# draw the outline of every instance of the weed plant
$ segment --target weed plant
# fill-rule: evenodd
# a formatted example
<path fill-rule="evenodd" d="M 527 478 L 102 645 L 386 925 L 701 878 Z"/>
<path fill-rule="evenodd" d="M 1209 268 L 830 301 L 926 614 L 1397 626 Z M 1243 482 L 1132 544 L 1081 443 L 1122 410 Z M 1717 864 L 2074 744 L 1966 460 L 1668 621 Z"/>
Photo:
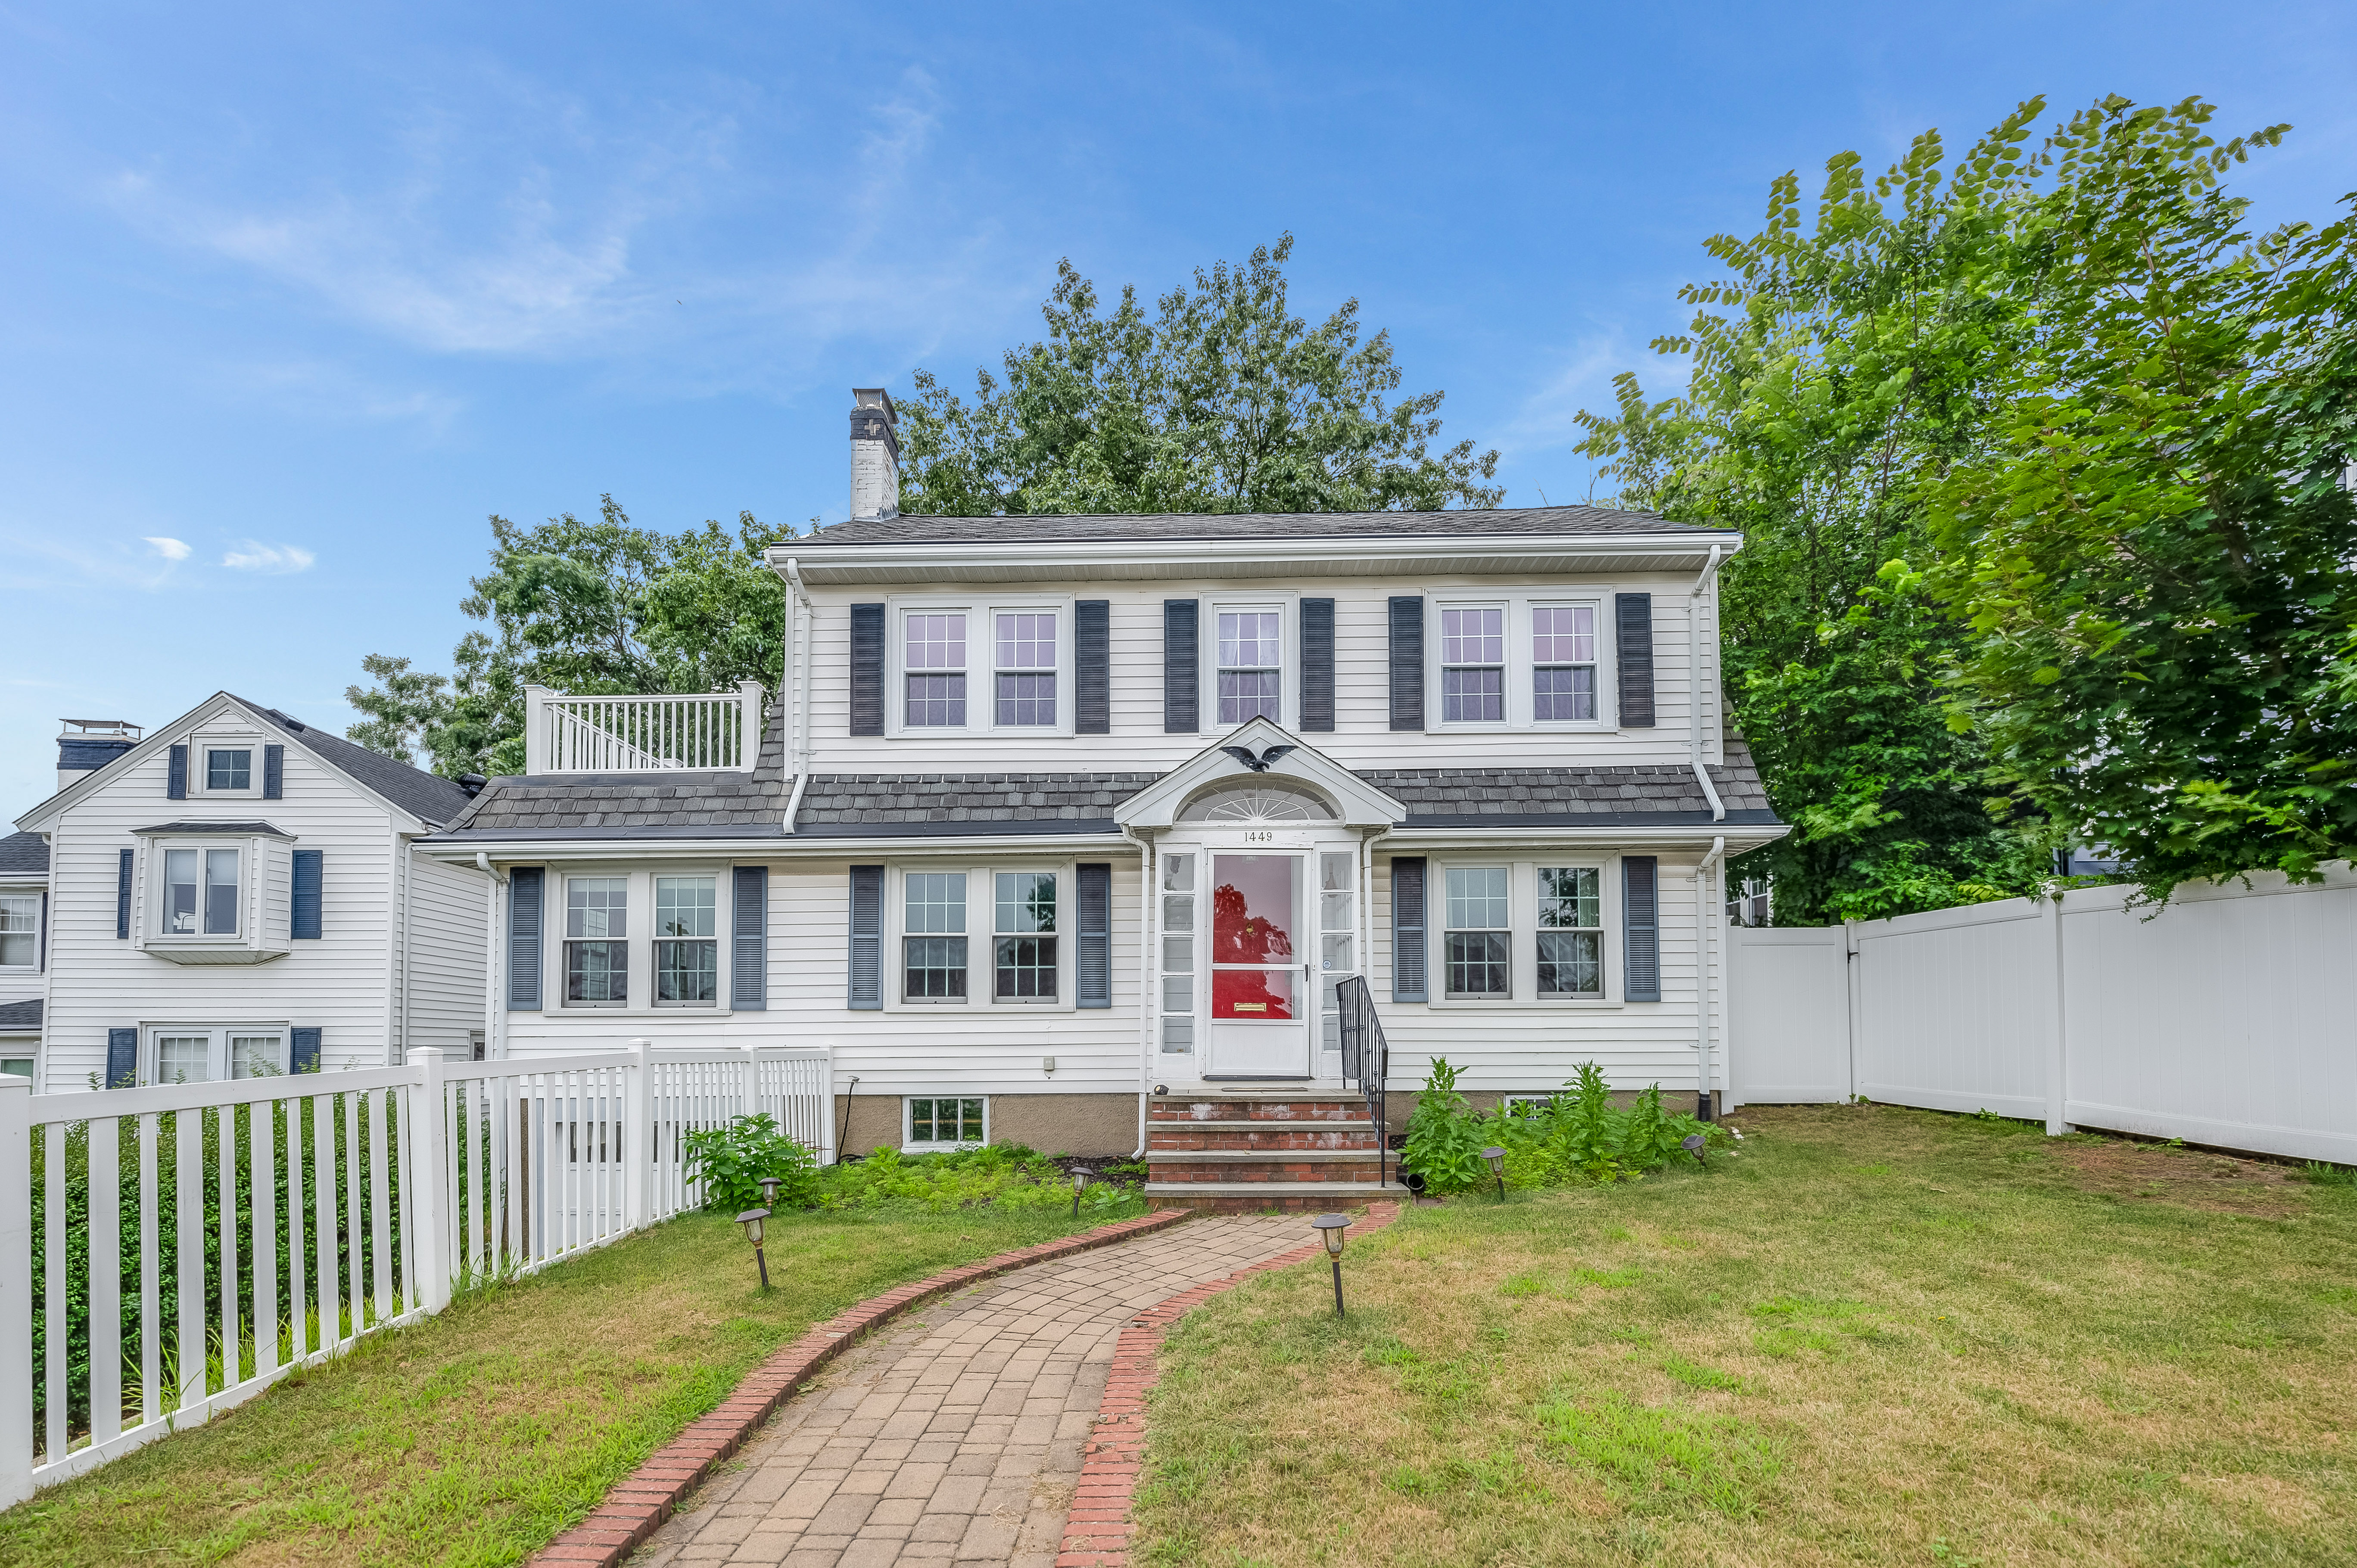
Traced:
<path fill-rule="evenodd" d="M 1540 1188 L 1635 1179 L 1675 1158 L 1686 1158 L 1684 1140 L 1699 1133 L 1707 1146 L 1726 1143 L 1726 1133 L 1688 1114 L 1666 1111 L 1657 1084 L 1651 1086 L 1628 1109 L 1615 1108 L 1600 1069 L 1593 1062 L 1582 1065 L 1564 1093 L 1543 1102 L 1523 1101 L 1496 1112 L 1475 1112 L 1457 1087 L 1458 1071 L 1443 1058 L 1435 1058 L 1427 1084 L 1408 1123 L 1401 1165 L 1424 1179 L 1426 1191 L 1444 1195 L 1476 1189 L 1491 1180 L 1480 1151 L 1491 1145 L 1505 1149 L 1505 1178 L 1510 1187 Z"/>
<path fill-rule="evenodd" d="M 690 1134 L 685 1141 L 692 1178 L 707 1183 L 707 1208 L 734 1212 L 760 1203 L 759 1176 L 784 1177 L 777 1197 L 780 1207 L 840 1212 L 909 1204 L 937 1214 L 985 1206 L 1009 1210 L 1070 1209 L 1073 1201 L 1070 1178 L 1055 1160 L 1018 1143 L 1001 1142 L 972 1149 L 911 1156 L 884 1146 L 859 1160 L 821 1168 L 810 1152 L 780 1132 L 767 1115 L 739 1117 L 726 1127 Z M 1105 1219 L 1144 1211 L 1135 1166 L 1108 1167 L 1082 1191 L 1080 1213 Z"/>

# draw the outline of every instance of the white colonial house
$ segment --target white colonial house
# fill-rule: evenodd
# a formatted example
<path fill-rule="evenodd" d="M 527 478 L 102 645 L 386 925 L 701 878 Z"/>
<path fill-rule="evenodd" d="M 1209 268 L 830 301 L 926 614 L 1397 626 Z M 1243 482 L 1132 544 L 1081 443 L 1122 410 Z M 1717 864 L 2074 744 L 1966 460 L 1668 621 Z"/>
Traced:
<path fill-rule="evenodd" d="M 0 843 L 0 1007 L 27 1010 L 33 1030 L 12 1036 L 0 1009 L 0 1055 L 20 1061 L 44 1091 L 398 1063 L 410 1045 L 433 1045 L 463 1056 L 483 1033 L 490 877 L 420 853 L 415 846 L 473 804 L 468 790 L 235 696 L 221 693 L 174 722 L 147 731 L 70 723 L 60 741 L 59 792 L 16 821 L 20 832 Z M 21 878 L 41 870 L 30 990 L 19 980 Z"/>
<path fill-rule="evenodd" d="M 425 851 L 498 875 L 491 1054 L 562 1054 L 623 1045 L 829 1045 L 847 1147 L 944 1148 L 988 1137 L 1092 1154 L 1146 1148 L 1147 1121 L 1253 1120 L 1270 1133 L 1214 1144 L 1154 1138 L 1167 1176 L 1206 1195 L 1291 1188 L 1320 1174 L 1375 1175 L 1372 1141 L 1321 1142 L 1315 1127 L 1349 1115 L 1335 986 L 1363 976 L 1389 1037 L 1394 1090 L 1445 1055 L 1482 1096 L 1550 1091 L 1592 1059 L 1622 1089 L 1722 1090 L 1724 860 L 1782 832 L 1719 703 L 1716 574 L 1740 537 L 1596 507 L 1301 515 L 915 517 L 899 514 L 894 410 L 882 392 L 856 392 L 852 520 L 771 551 L 791 607 L 779 703 L 759 692 L 623 699 L 531 693 L 528 774 L 495 780 Z M 1269 1165 L 1275 1146 L 1333 1161 L 1330 1172 Z"/>

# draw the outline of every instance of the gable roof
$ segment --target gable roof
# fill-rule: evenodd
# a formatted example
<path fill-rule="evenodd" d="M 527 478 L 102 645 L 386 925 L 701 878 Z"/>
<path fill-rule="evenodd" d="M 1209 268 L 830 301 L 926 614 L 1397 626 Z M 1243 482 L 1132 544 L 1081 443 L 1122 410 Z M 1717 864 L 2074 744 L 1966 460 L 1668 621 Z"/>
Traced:
<path fill-rule="evenodd" d="M 1457 510 L 1293 513 L 1018 515 L 979 517 L 903 516 L 852 521 L 816 530 L 802 544 L 913 544 L 1060 542 L 1347 537 L 1378 539 L 1663 534 L 1734 537 L 1734 532 L 1667 521 L 1653 514 L 1589 505 Z"/>
<path fill-rule="evenodd" d="M 43 1021 L 44 1003 L 40 998 L 15 1003 L 0 1004 L 0 1032 L 13 1033 L 39 1031 Z"/>
<path fill-rule="evenodd" d="M 455 782 L 375 752 L 339 736 L 309 726 L 284 714 L 231 694 L 228 696 L 259 721 L 296 736 L 318 760 L 400 808 L 437 827 L 453 822 L 474 799 Z"/>
<path fill-rule="evenodd" d="M 38 832 L 21 832 L 0 838 L 0 875 L 46 874 L 49 865 L 49 848 L 44 837 Z"/>

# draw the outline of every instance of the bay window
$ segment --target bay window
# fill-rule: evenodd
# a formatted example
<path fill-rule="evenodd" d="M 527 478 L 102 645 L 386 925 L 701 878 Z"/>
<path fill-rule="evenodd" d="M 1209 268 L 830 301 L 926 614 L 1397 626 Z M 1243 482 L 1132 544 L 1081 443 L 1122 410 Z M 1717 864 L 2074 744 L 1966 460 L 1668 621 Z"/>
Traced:
<path fill-rule="evenodd" d="M 217 935 L 236 936 L 240 930 L 241 851 L 233 847 L 176 847 L 165 849 L 160 933 L 172 936 Z"/>
<path fill-rule="evenodd" d="M 657 1006 L 716 1006 L 718 979 L 716 877 L 710 876 L 657 876 L 654 880 L 656 939 L 653 945 L 655 999 Z"/>
<path fill-rule="evenodd" d="M 931 1004 L 967 1001 L 966 873 L 910 873 L 903 879 L 904 1002 Z"/>
<path fill-rule="evenodd" d="M 628 1004 L 629 944 L 628 940 L 628 878 L 621 876 L 570 876 L 566 877 L 565 940 L 564 945 L 565 998 L 568 1006 L 620 1007 Z"/>

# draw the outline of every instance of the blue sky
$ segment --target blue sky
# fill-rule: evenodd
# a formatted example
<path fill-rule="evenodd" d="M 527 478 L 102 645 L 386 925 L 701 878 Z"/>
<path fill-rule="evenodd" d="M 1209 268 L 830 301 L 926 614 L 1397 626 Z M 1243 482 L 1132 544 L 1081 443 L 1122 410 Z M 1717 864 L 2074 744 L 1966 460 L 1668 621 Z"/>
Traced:
<path fill-rule="evenodd" d="M 2357 177 L 2357 8 L 2341 5 L 348 5 L 0 4 L 0 814 L 15 815 L 48 793 L 59 716 L 164 721 L 222 687 L 339 728 L 361 656 L 381 650 L 443 667 L 492 513 L 533 520 L 615 495 L 640 522 L 671 530 L 748 509 L 768 521 L 844 514 L 847 389 L 928 368 L 957 383 L 1027 337 L 1061 256 L 1103 285 L 1157 291 L 1291 229 L 1295 308 L 1315 317 L 1350 295 L 1396 338 L 1409 389 L 1446 388 L 1448 433 L 1501 447 L 1509 505 L 1587 493 L 1571 418 L 1626 367 L 1666 383 L 1645 343 L 1684 319 L 1674 288 L 1710 271 L 1697 242 L 1716 231 L 1756 229 L 1770 178 L 1853 147 L 1879 167 L 1926 125 L 1959 145 L 2034 92 L 2062 112 L 2114 90 L 2145 102 L 2209 96 L 2228 133 L 2288 120 L 2292 139 L 2235 178 L 2266 220 L 2326 217 Z"/>

